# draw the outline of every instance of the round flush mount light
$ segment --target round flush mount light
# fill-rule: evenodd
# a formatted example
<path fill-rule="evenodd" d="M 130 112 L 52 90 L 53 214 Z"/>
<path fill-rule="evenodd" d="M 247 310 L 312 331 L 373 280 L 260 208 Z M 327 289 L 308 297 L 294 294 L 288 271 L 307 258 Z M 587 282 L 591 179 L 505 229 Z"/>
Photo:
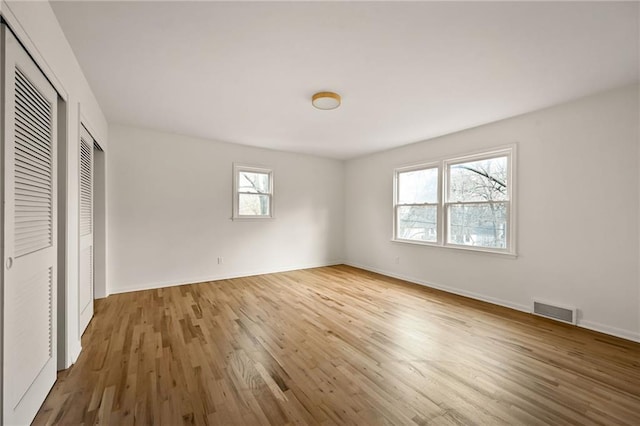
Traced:
<path fill-rule="evenodd" d="M 312 96 L 312 104 L 315 108 L 323 110 L 330 110 L 335 109 L 340 106 L 341 102 L 341 97 L 337 93 L 331 92 L 318 92 Z"/>

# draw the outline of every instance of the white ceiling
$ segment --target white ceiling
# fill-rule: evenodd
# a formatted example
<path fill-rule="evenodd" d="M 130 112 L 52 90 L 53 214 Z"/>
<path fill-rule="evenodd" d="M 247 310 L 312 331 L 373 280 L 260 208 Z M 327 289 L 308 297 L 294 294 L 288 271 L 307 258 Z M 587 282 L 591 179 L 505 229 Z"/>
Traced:
<path fill-rule="evenodd" d="M 217 140 L 345 159 L 422 140 L 531 111 L 602 90 L 639 81 L 639 3 L 586 3 L 564 2 L 525 3 L 393 2 L 277 2 L 56 2 L 51 5 L 109 121 Z M 340 92 L 344 104 L 335 111 L 320 111 L 311 107 L 311 94 L 325 90 Z"/>

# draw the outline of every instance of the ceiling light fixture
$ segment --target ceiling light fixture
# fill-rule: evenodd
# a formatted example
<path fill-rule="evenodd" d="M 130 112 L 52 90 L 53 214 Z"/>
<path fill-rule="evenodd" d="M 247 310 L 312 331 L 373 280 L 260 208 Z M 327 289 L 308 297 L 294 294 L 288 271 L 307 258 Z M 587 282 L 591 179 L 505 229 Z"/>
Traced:
<path fill-rule="evenodd" d="M 340 106 L 341 102 L 341 97 L 337 93 L 331 92 L 318 92 L 312 96 L 312 104 L 315 108 L 323 110 L 330 110 L 335 109 Z"/>

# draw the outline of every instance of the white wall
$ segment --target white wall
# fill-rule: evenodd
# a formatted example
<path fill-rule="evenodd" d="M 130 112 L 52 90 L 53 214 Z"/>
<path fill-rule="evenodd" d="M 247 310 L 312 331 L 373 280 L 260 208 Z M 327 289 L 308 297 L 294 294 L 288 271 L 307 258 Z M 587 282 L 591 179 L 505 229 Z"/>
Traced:
<path fill-rule="evenodd" d="M 80 116 L 82 116 L 93 135 L 106 151 L 107 145 L 107 122 L 93 94 L 48 2 L 1 1 L 0 6 L 1 13 L 33 58 L 50 80 L 67 105 L 67 131 L 68 141 L 59 141 L 59 143 L 68 143 L 66 163 L 67 167 L 66 182 L 68 193 L 66 205 L 67 219 L 66 281 L 65 285 L 67 294 L 65 323 L 67 342 L 57 342 L 64 347 L 65 357 L 60 367 L 68 367 L 76 360 L 81 348 L 78 324 L 78 216 L 79 209 L 78 198 L 79 173 L 78 169 Z"/>
<path fill-rule="evenodd" d="M 108 177 L 108 292 L 115 293 L 162 286 L 333 264 L 343 259 L 343 163 L 336 160 L 229 144 L 123 126 L 111 126 L 109 130 L 110 143 L 107 161 Z M 275 195 L 274 201 L 275 215 L 274 220 L 232 221 L 232 162 L 265 166 L 274 169 Z M 224 257 L 224 264 L 217 264 L 217 257 Z"/>
<path fill-rule="evenodd" d="M 458 133 L 353 160 L 346 162 L 346 215 L 345 220 L 346 258 L 350 264 L 477 298 L 528 311 L 533 297 L 580 308 L 579 325 L 640 341 L 640 318 L 638 262 L 639 256 L 639 121 L 638 86 L 619 89 Z M 518 146 L 517 171 L 517 252 L 517 259 L 445 248 L 420 246 L 392 242 L 392 185 L 393 169 L 399 166 L 516 142 Z M 400 264 L 393 262 L 396 256 L 400 257 Z"/>

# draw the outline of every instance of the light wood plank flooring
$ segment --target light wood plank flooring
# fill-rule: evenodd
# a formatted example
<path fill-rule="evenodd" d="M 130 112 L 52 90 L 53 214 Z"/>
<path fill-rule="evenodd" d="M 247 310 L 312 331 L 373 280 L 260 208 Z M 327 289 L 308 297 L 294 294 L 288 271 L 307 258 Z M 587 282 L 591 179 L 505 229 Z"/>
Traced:
<path fill-rule="evenodd" d="M 619 424 L 640 425 L 640 345 L 634 343 L 430 289 L 345 266 L 336 266 L 114 295 L 97 302 L 96 314 L 83 338 L 83 350 L 76 364 L 62 374 L 37 416 L 34 424 L 239 424 L 246 425 L 317 424 L 420 424 L 496 425 L 501 424 Z"/>

